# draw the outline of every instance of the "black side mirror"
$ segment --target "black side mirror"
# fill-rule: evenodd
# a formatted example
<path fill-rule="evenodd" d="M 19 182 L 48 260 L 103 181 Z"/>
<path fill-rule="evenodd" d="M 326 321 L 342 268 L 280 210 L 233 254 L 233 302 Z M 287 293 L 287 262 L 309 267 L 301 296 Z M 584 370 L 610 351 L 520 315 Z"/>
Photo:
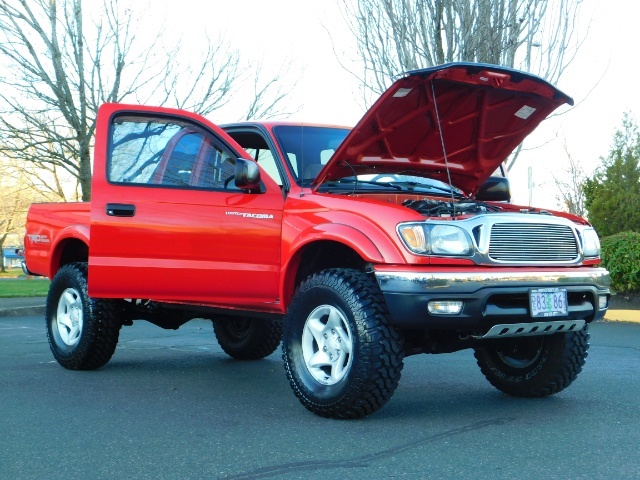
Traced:
<path fill-rule="evenodd" d="M 490 177 L 486 182 L 481 185 L 475 197 L 476 200 L 483 201 L 497 201 L 510 202 L 511 199 L 509 182 L 508 178 L 502 177 Z"/>
<path fill-rule="evenodd" d="M 238 158 L 235 165 L 235 186 L 244 190 L 252 190 L 258 188 L 260 184 L 260 173 L 257 165 L 255 162 L 240 158 Z"/>

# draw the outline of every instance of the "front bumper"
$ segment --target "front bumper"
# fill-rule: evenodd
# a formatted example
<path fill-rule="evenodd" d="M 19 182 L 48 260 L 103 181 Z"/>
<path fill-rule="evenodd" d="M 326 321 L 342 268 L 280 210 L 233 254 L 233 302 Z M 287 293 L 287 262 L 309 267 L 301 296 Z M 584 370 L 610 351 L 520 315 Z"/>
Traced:
<path fill-rule="evenodd" d="M 394 325 L 404 328 L 419 329 L 434 329 L 464 331 L 485 331 L 497 324 L 534 322 L 538 320 L 531 317 L 529 302 L 529 291 L 534 288 L 559 287 L 567 289 L 568 313 L 567 317 L 553 317 L 553 321 L 564 318 L 579 319 L 589 322 L 603 318 L 607 308 L 610 294 L 609 272 L 602 268 L 532 269 L 528 270 L 491 268 L 466 271 L 421 268 L 411 269 L 391 269 L 387 267 L 376 269 L 375 275 L 386 301 Z M 458 314 L 429 314 L 428 305 L 430 301 L 463 301 L 463 310 Z M 605 296 L 606 300 L 605 308 L 599 308 L 599 298 Z"/>

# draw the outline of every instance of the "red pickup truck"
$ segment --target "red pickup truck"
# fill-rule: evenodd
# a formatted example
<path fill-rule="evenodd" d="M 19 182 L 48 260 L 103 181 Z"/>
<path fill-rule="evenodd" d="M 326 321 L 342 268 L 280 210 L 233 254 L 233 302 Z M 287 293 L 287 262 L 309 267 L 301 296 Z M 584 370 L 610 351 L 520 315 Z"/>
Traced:
<path fill-rule="evenodd" d="M 325 417 L 358 418 L 383 407 L 398 385 L 405 356 L 421 353 L 448 353 L 472 347 L 481 370 L 491 384 L 507 394 L 531 398 L 560 392 L 576 378 L 587 356 L 589 323 L 603 318 L 610 297 L 608 272 L 600 266 L 599 237 L 586 220 L 564 213 L 512 205 L 507 179 L 492 176 L 512 150 L 554 109 L 573 100 L 542 79 L 516 70 L 481 64 L 456 63 L 405 73 L 380 98 L 354 128 L 278 122 L 251 122 L 217 126 L 196 114 L 172 109 L 105 103 L 98 113 L 91 203 L 33 205 L 29 211 L 25 244 L 28 271 L 52 278 L 45 314 L 49 344 L 57 362 L 69 369 L 96 369 L 107 363 L 115 351 L 121 327 L 141 318 L 173 330 L 193 318 L 211 318 L 217 340 L 226 353 L 238 359 L 260 359 L 274 352 L 281 342 L 286 375 L 295 394 L 307 409 Z"/>

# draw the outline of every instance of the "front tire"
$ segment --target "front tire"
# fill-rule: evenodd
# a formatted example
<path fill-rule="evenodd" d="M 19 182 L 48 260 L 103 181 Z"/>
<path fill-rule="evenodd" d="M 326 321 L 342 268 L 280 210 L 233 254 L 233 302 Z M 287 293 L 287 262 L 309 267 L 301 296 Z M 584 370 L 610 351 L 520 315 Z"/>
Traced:
<path fill-rule="evenodd" d="M 397 386 L 403 366 L 403 339 L 389 323 L 387 310 L 377 283 L 366 274 L 353 270 L 331 269 L 312 275 L 298 287 L 287 313 L 283 334 L 283 356 L 287 377 L 296 396 L 307 409 L 321 416 L 336 418 L 359 418 L 378 410 L 391 398 Z"/>
<path fill-rule="evenodd" d="M 213 324 L 214 332 L 217 340 L 223 351 L 233 358 L 241 360 L 257 360 L 268 356 L 274 352 L 280 344 L 282 331 L 282 322 L 239 317 L 233 318 L 214 319 Z"/>
<path fill-rule="evenodd" d="M 117 345 L 120 329 L 122 325 L 120 304 L 115 301 L 93 299 L 87 295 L 87 263 L 73 263 L 64 266 L 57 272 L 50 286 L 46 303 L 46 319 L 47 335 L 51 351 L 59 364 L 66 368 L 74 370 L 88 370 L 100 368 L 110 360 Z"/>
<path fill-rule="evenodd" d="M 563 333 L 546 336 L 525 337 L 497 342 L 490 346 L 475 349 L 475 356 L 482 373 L 494 387 L 506 394 L 523 397 L 543 397 L 557 393 L 565 389 L 577 378 L 588 354 L 589 342 L 588 326 L 577 332 Z"/>

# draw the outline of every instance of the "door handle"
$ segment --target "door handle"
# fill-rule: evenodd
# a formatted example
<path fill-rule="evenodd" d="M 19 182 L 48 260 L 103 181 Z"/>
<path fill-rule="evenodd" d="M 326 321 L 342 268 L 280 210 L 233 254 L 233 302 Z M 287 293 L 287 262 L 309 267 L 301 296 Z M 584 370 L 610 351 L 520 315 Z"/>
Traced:
<path fill-rule="evenodd" d="M 106 213 L 108 216 L 131 217 L 135 216 L 135 205 L 127 204 L 107 203 L 106 208 Z"/>

